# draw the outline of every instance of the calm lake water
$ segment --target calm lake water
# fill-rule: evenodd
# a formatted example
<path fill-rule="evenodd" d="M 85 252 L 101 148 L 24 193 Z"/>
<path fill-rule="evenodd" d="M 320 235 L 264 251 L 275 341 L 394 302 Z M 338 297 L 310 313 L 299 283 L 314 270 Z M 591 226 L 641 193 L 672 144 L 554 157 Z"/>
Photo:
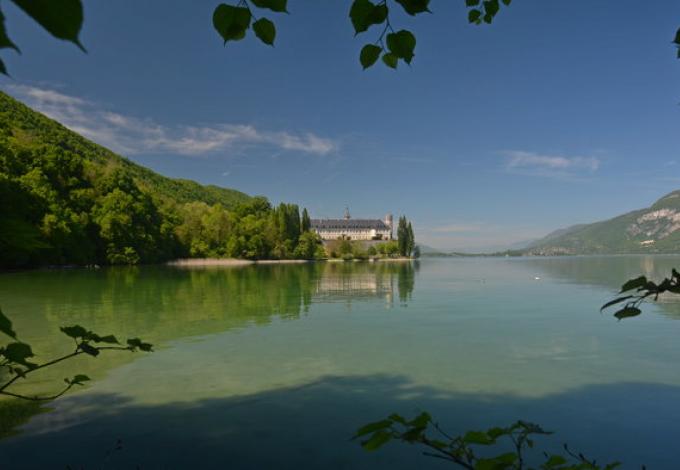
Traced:
<path fill-rule="evenodd" d="M 155 353 L 111 353 L 70 363 L 67 367 L 38 374 L 24 392 L 52 391 L 60 380 L 81 371 L 94 379 L 89 386 L 49 404 L 50 411 L 33 416 L 17 435 L 0 440 L 0 468 L 147 468 L 453 468 L 421 455 L 418 448 L 395 443 L 369 454 L 348 439 L 359 426 L 395 411 L 408 416 L 428 409 L 450 433 L 508 424 L 520 418 L 538 423 L 557 434 L 537 440 L 546 448 L 558 449 L 563 443 L 601 461 L 621 460 L 626 468 L 680 468 L 680 449 L 680 304 L 669 301 L 647 306 L 642 316 L 622 322 L 597 311 L 626 279 L 642 274 L 659 279 L 680 265 L 680 257 L 634 257 L 630 256 L 541 259 L 427 259 L 414 263 L 341 263 L 181 269 L 154 267 L 9 273 L 0 275 L 0 307 L 14 319 L 17 332 L 43 359 L 70 351 L 73 343 L 59 332 L 59 326 L 79 323 L 99 333 L 121 337 L 138 336 L 157 345 Z M 123 450 L 112 451 L 118 438 Z"/>

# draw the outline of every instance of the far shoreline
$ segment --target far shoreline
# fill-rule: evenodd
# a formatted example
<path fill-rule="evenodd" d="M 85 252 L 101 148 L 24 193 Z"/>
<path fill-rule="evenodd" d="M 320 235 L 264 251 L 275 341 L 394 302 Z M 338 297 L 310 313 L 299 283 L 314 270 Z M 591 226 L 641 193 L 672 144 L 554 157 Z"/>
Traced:
<path fill-rule="evenodd" d="M 165 265 L 182 267 L 203 266 L 244 266 L 256 264 L 300 264 L 312 262 L 315 260 L 252 260 L 232 258 L 185 258 L 166 262 Z"/>
<path fill-rule="evenodd" d="M 188 258 L 173 260 L 163 264 L 176 267 L 198 267 L 221 266 L 237 266 L 260 265 L 293 264 L 302 264 L 320 262 L 336 262 L 340 263 L 351 262 L 402 262 L 415 261 L 415 258 L 400 257 L 398 258 L 385 258 L 361 259 L 344 260 L 340 258 L 320 259 L 315 260 L 297 259 L 290 259 L 278 260 L 272 259 L 252 260 L 232 258 Z"/>

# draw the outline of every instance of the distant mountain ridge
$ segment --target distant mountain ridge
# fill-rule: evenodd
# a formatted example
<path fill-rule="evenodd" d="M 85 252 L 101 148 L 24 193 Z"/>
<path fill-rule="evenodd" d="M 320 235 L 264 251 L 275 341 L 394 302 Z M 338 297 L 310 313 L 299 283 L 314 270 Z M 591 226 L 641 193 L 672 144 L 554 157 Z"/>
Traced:
<path fill-rule="evenodd" d="M 529 255 L 564 255 L 587 254 L 676 253 L 680 253 L 680 190 L 676 190 L 662 197 L 647 208 L 633 211 L 601 222 L 576 225 L 555 231 L 529 245 L 522 253 Z"/>

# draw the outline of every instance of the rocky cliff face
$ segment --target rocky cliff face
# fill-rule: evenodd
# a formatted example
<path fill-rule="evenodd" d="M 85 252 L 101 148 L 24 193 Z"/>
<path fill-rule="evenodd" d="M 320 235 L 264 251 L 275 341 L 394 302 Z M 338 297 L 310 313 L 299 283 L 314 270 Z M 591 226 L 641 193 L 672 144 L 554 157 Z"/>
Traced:
<path fill-rule="evenodd" d="M 666 208 L 648 212 L 637 218 L 636 221 L 629 226 L 626 231 L 630 236 L 635 237 L 642 235 L 649 240 L 660 240 L 666 238 L 676 231 L 680 229 L 680 211 Z"/>

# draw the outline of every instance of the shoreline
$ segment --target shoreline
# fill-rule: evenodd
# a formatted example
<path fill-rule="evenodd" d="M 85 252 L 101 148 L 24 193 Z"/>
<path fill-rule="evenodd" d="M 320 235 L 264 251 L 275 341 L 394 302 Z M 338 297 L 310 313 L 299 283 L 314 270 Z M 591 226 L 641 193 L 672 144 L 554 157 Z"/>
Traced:
<path fill-rule="evenodd" d="M 302 264 L 312 262 L 315 260 L 251 260 L 231 258 L 184 258 L 186 259 L 181 259 L 169 261 L 163 264 L 170 266 L 184 267 L 201 266 L 244 266 L 258 264 Z"/>
<path fill-rule="evenodd" d="M 221 266 L 238 266 L 261 265 L 294 264 L 301 264 L 321 262 L 335 263 L 356 262 L 406 262 L 415 261 L 414 258 L 399 257 L 401 258 L 381 258 L 345 260 L 340 258 L 333 258 L 313 260 L 296 259 L 274 260 L 269 259 L 257 260 L 250 260 L 231 258 L 188 258 L 169 261 L 163 264 L 168 266 L 181 267 L 198 267 Z"/>

